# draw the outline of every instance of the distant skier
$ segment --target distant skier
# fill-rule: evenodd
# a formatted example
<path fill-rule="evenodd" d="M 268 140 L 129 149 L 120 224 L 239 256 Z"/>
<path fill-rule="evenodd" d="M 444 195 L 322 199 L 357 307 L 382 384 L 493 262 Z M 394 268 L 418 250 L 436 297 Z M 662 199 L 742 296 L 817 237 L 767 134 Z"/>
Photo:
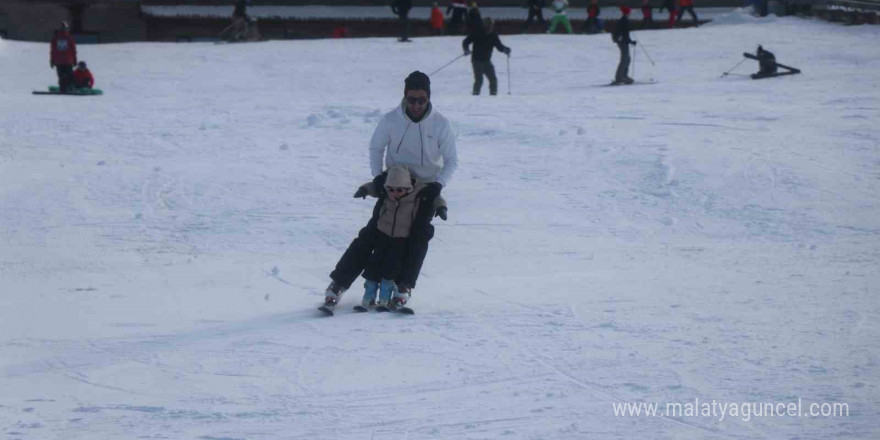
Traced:
<path fill-rule="evenodd" d="M 94 78 L 92 74 L 88 69 L 85 61 L 79 61 L 76 68 L 73 72 L 73 80 L 74 86 L 78 89 L 92 89 L 94 85 Z"/>
<path fill-rule="evenodd" d="M 567 15 L 566 10 L 569 4 L 567 0 L 553 0 L 551 5 L 555 12 L 555 14 L 551 20 L 550 27 L 547 32 L 548 34 L 552 34 L 555 30 L 558 24 L 562 23 L 567 33 L 572 35 L 573 30 Z"/>
<path fill-rule="evenodd" d="M 653 23 L 652 7 L 649 0 L 643 0 L 641 8 L 642 14 L 642 19 L 641 28 L 644 29 L 650 27 Z"/>
<path fill-rule="evenodd" d="M 545 0 L 527 0 L 528 15 L 527 19 L 523 25 L 521 30 L 526 31 L 529 27 L 535 19 L 536 17 L 538 21 L 542 26 L 542 28 L 546 26 L 545 20 L 543 16 L 543 9 L 545 5 Z"/>
<path fill-rule="evenodd" d="M 432 6 L 430 20 L 432 32 L 435 35 L 444 35 L 444 17 L 443 13 L 439 7 L 438 3 L 434 2 Z"/>
<path fill-rule="evenodd" d="M 412 0 L 393 0 L 392 6 L 392 10 L 394 14 L 398 15 L 401 28 L 401 33 L 398 41 L 403 42 L 409 42 L 410 22 L 409 23 L 408 15 L 412 7 Z"/>
<path fill-rule="evenodd" d="M 598 0 L 591 0 L 587 8 L 587 13 L 588 17 L 584 24 L 583 33 L 594 34 L 600 32 L 602 28 L 599 21 L 599 17 L 601 10 L 598 4 Z"/>
<path fill-rule="evenodd" d="M 69 26 L 67 22 L 62 22 L 60 28 L 56 30 L 50 45 L 50 68 L 55 68 L 57 72 L 60 93 L 67 93 L 71 91 L 73 80 L 73 66 L 77 64 L 77 53 L 75 41 L 69 32 Z"/>
<path fill-rule="evenodd" d="M 448 33 L 453 34 L 462 33 L 462 28 L 465 16 L 467 13 L 468 8 L 465 0 L 452 0 L 454 1 L 447 7 L 446 16 L 452 15 L 448 28 Z"/>
<path fill-rule="evenodd" d="M 248 17 L 247 12 L 247 7 L 249 3 L 250 5 L 250 0 L 236 0 L 234 7 L 233 15 L 233 20 L 236 18 L 242 18 L 244 19 Z"/>
<path fill-rule="evenodd" d="M 494 28 L 494 23 L 493 19 L 487 17 L 484 21 L 484 32 L 470 35 L 463 40 L 462 45 L 465 55 L 471 55 L 472 66 L 474 74 L 473 95 L 479 95 L 481 90 L 484 75 L 489 79 L 489 85 L 490 95 L 497 95 L 498 84 L 494 66 L 491 61 L 493 48 L 497 48 L 501 52 L 509 56 L 511 49 L 502 44 L 498 35 Z M 473 44 L 473 51 L 470 50 L 470 44 Z"/>
<path fill-rule="evenodd" d="M 677 15 L 677 22 L 680 23 L 684 13 L 687 11 L 693 19 L 695 27 L 699 27 L 699 21 L 694 9 L 694 0 L 680 0 L 680 8 Z"/>
<path fill-rule="evenodd" d="M 675 26 L 676 11 L 676 7 L 675 0 L 663 0 L 661 5 L 658 10 L 658 13 L 663 13 L 664 8 L 668 10 L 669 18 L 668 26 L 671 28 Z"/>
<path fill-rule="evenodd" d="M 365 279 L 365 291 L 359 311 L 366 311 L 375 306 L 396 308 L 405 304 L 405 298 L 392 304 L 392 297 L 395 289 L 394 280 L 399 277 L 404 261 L 407 239 L 411 232 L 411 228 L 420 207 L 421 200 L 419 196 L 420 192 L 427 187 L 426 183 L 411 176 L 407 168 L 401 165 L 393 165 L 387 169 L 384 191 L 385 195 L 375 223 L 368 224 L 372 234 L 367 234 L 364 241 L 371 244 L 372 250 L 367 261 L 362 275 Z M 372 181 L 361 186 L 355 196 L 368 195 L 381 198 L 380 192 Z M 438 209 L 446 204 L 437 204 L 442 198 L 438 196 L 435 200 L 434 210 Z"/>
<path fill-rule="evenodd" d="M 471 1 L 466 16 L 466 31 L 468 35 L 473 35 L 480 34 L 484 32 L 483 20 L 478 6 L 475 1 Z"/>
<path fill-rule="evenodd" d="M 632 10 L 627 6 L 621 6 L 620 9 L 622 16 L 618 21 L 612 36 L 613 41 L 617 44 L 620 51 L 620 60 L 616 71 L 615 78 L 612 84 L 616 85 L 623 84 L 631 84 L 635 81 L 628 76 L 628 72 L 630 63 L 630 45 L 636 45 L 635 41 L 631 40 L 630 31 L 629 15 Z"/>
<path fill-rule="evenodd" d="M 431 221 L 434 215 L 446 219 L 446 208 L 434 208 L 434 203 L 443 188 L 451 180 L 458 163 L 454 134 L 448 120 L 434 109 L 430 101 L 430 79 L 423 72 L 415 71 L 406 78 L 403 99 L 397 108 L 386 114 L 380 121 L 370 141 L 370 167 L 374 176 L 373 183 L 380 198 L 375 207 L 371 219 L 349 246 L 330 275 L 332 281 L 325 291 L 325 307 L 332 312 L 341 297 L 363 270 L 372 250 L 369 237 L 376 226 L 384 202 L 387 174 L 383 172 L 383 164 L 390 168 L 395 165 L 407 166 L 411 174 L 427 185 L 418 193 L 419 205 L 407 240 L 402 267 L 395 281 L 396 290 L 391 299 L 398 305 L 405 305 L 415 286 L 434 231 Z M 359 190 L 354 197 L 365 197 L 366 193 Z"/>

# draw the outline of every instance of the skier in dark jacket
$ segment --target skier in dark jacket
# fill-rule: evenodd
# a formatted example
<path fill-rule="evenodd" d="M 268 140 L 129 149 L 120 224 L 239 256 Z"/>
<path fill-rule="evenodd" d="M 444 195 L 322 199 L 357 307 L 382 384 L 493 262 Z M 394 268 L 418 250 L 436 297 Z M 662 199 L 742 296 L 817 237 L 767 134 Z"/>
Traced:
<path fill-rule="evenodd" d="M 450 34 L 457 33 L 462 33 L 462 27 L 468 8 L 465 0 L 454 0 L 447 8 L 446 14 L 448 17 L 452 13 L 452 16 L 447 29 Z"/>
<path fill-rule="evenodd" d="M 757 57 L 759 64 L 759 72 L 751 76 L 754 78 L 758 78 L 772 76 L 777 73 L 777 64 L 774 54 L 766 50 L 759 44 L 757 51 Z"/>
<path fill-rule="evenodd" d="M 545 20 L 543 16 L 544 0 L 528 0 L 527 4 L 528 10 L 528 17 L 522 28 L 523 31 L 527 30 L 536 17 L 539 23 L 543 26 L 545 25 Z"/>
<path fill-rule="evenodd" d="M 511 49 L 505 46 L 501 43 L 498 35 L 494 30 L 494 21 L 490 18 L 484 19 L 484 32 L 471 34 L 463 40 L 462 45 L 465 55 L 471 54 L 474 76 L 473 95 L 479 95 L 483 81 L 484 74 L 489 80 L 490 95 L 497 95 L 498 85 L 494 67 L 491 61 L 493 48 L 497 48 L 501 52 L 509 56 Z M 468 47 L 473 43 L 473 51 Z"/>
<path fill-rule="evenodd" d="M 482 19 L 480 10 L 476 2 L 472 1 L 470 4 L 466 17 L 466 30 L 468 35 L 475 35 L 484 33 L 483 19 Z"/>
<path fill-rule="evenodd" d="M 641 8 L 643 18 L 642 21 L 641 28 L 644 29 L 652 25 L 653 24 L 653 20 L 652 7 L 649 0 L 643 0 Z"/>
<path fill-rule="evenodd" d="M 617 44 L 620 51 L 620 60 L 616 72 L 614 81 L 611 83 L 616 85 L 623 84 L 631 84 L 634 82 L 632 78 L 628 77 L 628 73 L 630 62 L 629 45 L 636 45 L 636 42 L 631 39 L 630 34 L 630 29 L 629 16 L 631 9 L 627 6 L 620 6 L 622 16 L 618 21 L 612 36 L 613 41 Z"/>
<path fill-rule="evenodd" d="M 584 24 L 583 33 L 594 34 L 600 32 L 601 28 L 598 17 L 599 17 L 601 9 L 598 4 L 598 0 L 591 0 L 587 8 L 587 13 L 588 17 Z"/>
<path fill-rule="evenodd" d="M 77 53 L 75 41 L 69 32 L 69 26 L 67 22 L 62 22 L 60 29 L 56 31 L 50 45 L 50 68 L 55 68 L 57 72 L 60 93 L 67 93 L 71 91 L 73 83 L 73 68 L 77 63 Z"/>
<path fill-rule="evenodd" d="M 410 29 L 410 24 L 408 19 L 408 15 L 412 7 L 412 0 L 394 0 L 391 7 L 394 14 L 398 15 L 401 27 L 401 32 L 399 41 L 404 42 L 410 41 L 408 37 Z"/>

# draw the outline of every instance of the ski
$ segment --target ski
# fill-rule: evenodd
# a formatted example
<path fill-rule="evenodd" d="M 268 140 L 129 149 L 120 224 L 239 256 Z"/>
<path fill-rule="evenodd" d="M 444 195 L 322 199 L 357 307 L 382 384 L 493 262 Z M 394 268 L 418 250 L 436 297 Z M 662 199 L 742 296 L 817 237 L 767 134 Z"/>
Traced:
<path fill-rule="evenodd" d="M 751 79 L 755 80 L 760 79 L 770 78 L 787 75 L 799 74 L 801 71 L 790 71 L 788 72 L 779 72 L 771 74 L 761 74 L 757 73 L 749 75 Z"/>
<path fill-rule="evenodd" d="M 361 305 L 357 305 L 353 307 L 353 310 L 356 312 L 362 313 L 369 312 L 370 309 Z"/>
<path fill-rule="evenodd" d="M 636 81 L 630 84 L 622 83 L 618 83 L 614 81 L 610 82 L 612 83 L 598 85 L 595 87 L 614 87 L 621 86 L 642 85 L 646 85 L 657 84 L 657 81 Z"/>
<path fill-rule="evenodd" d="M 380 305 L 376 307 L 376 311 L 381 313 L 384 312 L 395 312 L 403 314 L 412 315 L 416 314 L 412 308 L 406 306 L 402 306 L 394 308 L 389 307 Z"/>
<path fill-rule="evenodd" d="M 317 309 L 329 316 L 334 316 L 335 309 L 335 305 L 331 304 L 326 304 L 326 303 Z"/>

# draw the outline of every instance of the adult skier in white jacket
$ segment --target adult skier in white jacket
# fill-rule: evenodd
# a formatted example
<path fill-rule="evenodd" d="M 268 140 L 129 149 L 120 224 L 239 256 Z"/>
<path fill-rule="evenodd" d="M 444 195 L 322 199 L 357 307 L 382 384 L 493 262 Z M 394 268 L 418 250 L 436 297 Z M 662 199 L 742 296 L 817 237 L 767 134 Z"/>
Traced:
<path fill-rule="evenodd" d="M 430 79 L 422 72 L 414 71 L 405 80 L 404 97 L 400 105 L 381 119 L 371 139 L 369 149 L 371 170 L 374 177 L 374 188 L 384 192 L 385 175 L 383 170 L 393 165 L 402 165 L 408 168 L 413 177 L 429 184 L 419 194 L 420 206 L 412 225 L 406 248 L 403 266 L 399 277 L 395 281 L 397 288 L 393 301 L 398 305 L 405 305 L 416 283 L 434 231 L 431 221 L 434 216 L 446 217 L 445 207 L 434 212 L 434 200 L 451 179 L 457 167 L 458 162 L 454 134 L 447 119 L 433 108 L 430 101 Z M 384 194 L 380 194 L 379 201 L 374 209 L 372 218 L 350 245 L 330 275 L 332 281 L 325 293 L 325 304 L 334 306 L 362 271 L 369 256 L 368 236 L 377 220 Z M 354 197 L 366 197 L 359 190 Z"/>

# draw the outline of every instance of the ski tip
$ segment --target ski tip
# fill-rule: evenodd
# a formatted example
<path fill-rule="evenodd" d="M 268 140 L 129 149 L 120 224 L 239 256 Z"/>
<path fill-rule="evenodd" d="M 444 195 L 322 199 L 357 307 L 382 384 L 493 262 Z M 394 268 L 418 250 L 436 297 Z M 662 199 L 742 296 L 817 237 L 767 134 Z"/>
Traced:
<path fill-rule="evenodd" d="M 369 309 L 361 305 L 357 305 L 353 307 L 353 310 L 356 312 L 362 313 L 370 311 L 369 310 Z"/>
<path fill-rule="evenodd" d="M 325 306 L 322 306 L 317 309 L 329 316 L 333 316 L 334 315 L 334 311 L 331 309 Z"/>
<path fill-rule="evenodd" d="M 398 308 L 398 312 L 409 315 L 414 315 L 415 313 L 413 309 L 403 306 L 405 307 L 400 307 Z"/>

